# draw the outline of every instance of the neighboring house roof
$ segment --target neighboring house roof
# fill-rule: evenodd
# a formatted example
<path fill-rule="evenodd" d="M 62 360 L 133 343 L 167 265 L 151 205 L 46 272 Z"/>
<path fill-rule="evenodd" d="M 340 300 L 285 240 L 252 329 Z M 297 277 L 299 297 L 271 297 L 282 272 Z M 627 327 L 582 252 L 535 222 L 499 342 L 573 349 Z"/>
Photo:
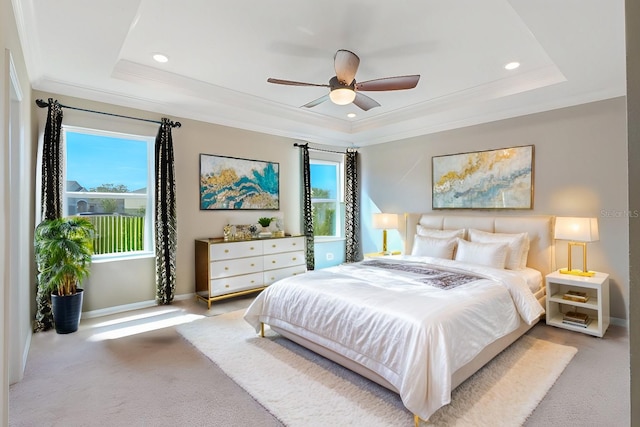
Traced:
<path fill-rule="evenodd" d="M 78 192 L 84 192 L 88 191 L 87 189 L 74 180 L 69 180 L 71 181 L 67 181 L 66 185 L 67 187 L 67 191 Z"/>

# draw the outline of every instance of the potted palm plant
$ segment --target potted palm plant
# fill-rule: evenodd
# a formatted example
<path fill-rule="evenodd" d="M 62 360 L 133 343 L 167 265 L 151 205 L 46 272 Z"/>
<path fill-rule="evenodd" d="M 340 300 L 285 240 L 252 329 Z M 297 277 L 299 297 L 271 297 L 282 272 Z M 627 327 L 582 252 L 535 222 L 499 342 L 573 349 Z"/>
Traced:
<path fill-rule="evenodd" d="M 75 216 L 42 221 L 35 230 L 34 246 L 36 261 L 38 269 L 38 286 L 51 297 L 53 316 L 56 332 L 62 334 L 74 332 L 78 329 L 82 308 L 83 290 L 79 287 L 83 279 L 89 277 L 93 246 L 94 226 L 88 219 L 82 217 Z"/>

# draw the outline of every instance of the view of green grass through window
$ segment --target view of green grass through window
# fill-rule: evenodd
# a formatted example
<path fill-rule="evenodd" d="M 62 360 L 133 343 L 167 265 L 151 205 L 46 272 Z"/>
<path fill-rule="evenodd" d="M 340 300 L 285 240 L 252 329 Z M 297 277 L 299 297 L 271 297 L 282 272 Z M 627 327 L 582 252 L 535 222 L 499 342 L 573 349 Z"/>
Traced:
<path fill-rule="evenodd" d="M 340 179 L 339 168 L 339 164 L 334 162 L 321 162 L 312 160 L 310 163 L 310 168 L 312 195 L 312 205 L 314 232 L 314 236 L 339 236 L 340 232 L 338 228 L 339 224 L 340 190 L 339 185 Z"/>
<path fill-rule="evenodd" d="M 65 175 L 65 215 L 75 215 L 86 216 L 95 226 L 94 250 L 96 255 L 117 254 L 150 250 L 150 230 L 152 207 L 150 200 L 151 177 L 150 173 L 152 138 L 95 131 L 91 130 L 65 127 L 65 156 L 66 160 Z"/>

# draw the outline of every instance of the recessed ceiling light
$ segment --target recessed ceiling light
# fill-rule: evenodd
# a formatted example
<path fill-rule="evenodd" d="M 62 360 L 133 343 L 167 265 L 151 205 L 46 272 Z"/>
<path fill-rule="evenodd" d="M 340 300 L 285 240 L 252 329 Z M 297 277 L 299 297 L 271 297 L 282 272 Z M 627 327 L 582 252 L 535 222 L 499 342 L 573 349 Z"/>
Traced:
<path fill-rule="evenodd" d="M 158 62 L 160 63 L 164 63 L 168 62 L 169 58 L 165 55 L 160 53 L 155 53 L 157 54 L 153 54 L 153 59 Z"/>
<path fill-rule="evenodd" d="M 356 117 L 356 114 L 352 112 L 350 113 L 349 114 L 348 112 L 347 117 L 352 118 Z"/>
<path fill-rule="evenodd" d="M 507 64 L 506 64 L 504 68 L 508 70 L 513 70 L 519 67 L 520 65 L 520 63 L 518 62 L 511 62 Z"/>

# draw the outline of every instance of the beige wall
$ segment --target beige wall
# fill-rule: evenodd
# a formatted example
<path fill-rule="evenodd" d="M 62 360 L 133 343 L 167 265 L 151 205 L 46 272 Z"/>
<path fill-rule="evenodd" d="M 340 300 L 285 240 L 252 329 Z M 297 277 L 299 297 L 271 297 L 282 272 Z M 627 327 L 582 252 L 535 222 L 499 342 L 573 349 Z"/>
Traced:
<path fill-rule="evenodd" d="M 628 319 L 629 272 L 628 249 L 628 228 L 626 106 L 624 97 L 599 102 L 434 134 L 361 149 L 364 224 L 367 206 L 385 212 L 423 212 L 431 210 L 431 160 L 432 156 L 523 145 L 535 145 L 534 209 L 530 211 L 514 211 L 518 214 L 539 214 L 563 216 L 582 216 L 599 217 L 600 241 L 589 245 L 589 268 L 611 273 L 611 315 L 620 319 Z M 557 267 L 566 266 L 566 243 L 559 242 L 556 253 Z M 640 211 L 635 211 L 631 215 L 640 215 Z"/>
<path fill-rule="evenodd" d="M 278 162 L 280 167 L 280 209 L 278 213 L 284 216 L 286 233 L 300 233 L 299 216 L 299 150 L 292 146 L 295 140 L 170 116 L 172 120 L 181 122 L 182 127 L 172 129 L 175 157 L 178 228 L 177 278 L 176 293 L 178 297 L 194 293 L 194 239 L 221 236 L 223 226 L 228 223 L 242 224 L 255 223 L 260 216 L 275 216 L 275 211 L 200 211 L 199 206 L 199 155 L 203 153 Z M 94 311 L 116 306 L 155 300 L 155 266 L 153 257 L 115 261 L 97 262 L 93 264 L 91 277 L 85 285 L 84 311 Z M 73 110 L 64 108 L 63 125 L 85 127 L 143 135 L 156 136 L 158 125 Z M 39 92 L 34 92 L 34 98 L 54 98 L 64 105 L 137 117 L 159 120 L 162 114 L 136 110 L 69 97 Z M 33 107 L 41 122 L 46 120 L 45 110 Z"/>
<path fill-rule="evenodd" d="M 431 210 L 431 156 L 531 144 L 535 146 L 535 190 L 534 209 L 523 213 L 565 216 L 597 216 L 600 223 L 601 241 L 589 245 L 589 268 L 611 273 L 611 314 L 618 319 L 627 319 L 629 289 L 628 236 L 626 109 L 624 98 L 619 98 L 379 145 L 361 148 L 364 252 L 375 251 L 378 243 L 371 239 L 366 219 L 375 208 L 385 212 L 422 212 Z M 299 232 L 299 169 L 298 150 L 292 146 L 295 140 L 174 117 L 183 124 L 173 131 L 176 162 L 176 180 L 178 199 L 178 255 L 176 296 L 191 294 L 194 286 L 193 239 L 220 235 L 223 224 L 253 222 L 268 211 L 200 211 L 198 200 L 199 153 L 213 154 L 280 162 L 281 210 L 288 232 Z M 95 263 L 87 288 L 84 311 L 92 311 L 114 306 L 153 300 L 155 296 L 153 258 Z M 100 128 L 124 132 L 155 135 L 156 125 L 65 109 L 64 124 Z M 33 97 L 58 99 L 63 104 L 139 117 L 158 119 L 162 115 L 77 99 L 36 92 Z M 560 242 L 557 253 L 558 267 L 566 265 L 566 247 Z M 43 109 L 37 114 L 44 121 Z"/>

